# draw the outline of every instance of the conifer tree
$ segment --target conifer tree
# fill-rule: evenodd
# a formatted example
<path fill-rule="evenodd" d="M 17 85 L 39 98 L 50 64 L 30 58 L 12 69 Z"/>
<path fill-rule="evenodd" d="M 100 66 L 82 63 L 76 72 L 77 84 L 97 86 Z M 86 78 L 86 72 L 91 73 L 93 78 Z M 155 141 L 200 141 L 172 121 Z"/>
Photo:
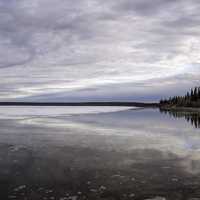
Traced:
<path fill-rule="evenodd" d="M 161 99 L 160 102 L 161 105 L 174 106 L 179 106 L 192 107 L 190 106 L 196 107 L 200 107 L 200 87 L 195 87 L 190 89 L 190 92 L 187 92 L 186 95 L 182 96 L 177 96 L 171 97 L 167 99 Z"/>

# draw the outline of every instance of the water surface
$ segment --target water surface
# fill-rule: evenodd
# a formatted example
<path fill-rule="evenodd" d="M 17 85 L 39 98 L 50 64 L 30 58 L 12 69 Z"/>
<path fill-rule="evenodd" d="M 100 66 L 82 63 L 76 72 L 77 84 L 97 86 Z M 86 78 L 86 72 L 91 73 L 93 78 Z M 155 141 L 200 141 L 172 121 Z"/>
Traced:
<path fill-rule="evenodd" d="M 200 199 L 200 132 L 197 126 L 188 122 L 187 118 L 160 113 L 158 109 L 129 108 L 116 107 L 1 107 L 0 112 L 0 182 L 1 186 L 0 195 L 2 199 L 70 199 L 74 200 L 85 199 L 154 199 L 158 200 L 171 199 Z"/>

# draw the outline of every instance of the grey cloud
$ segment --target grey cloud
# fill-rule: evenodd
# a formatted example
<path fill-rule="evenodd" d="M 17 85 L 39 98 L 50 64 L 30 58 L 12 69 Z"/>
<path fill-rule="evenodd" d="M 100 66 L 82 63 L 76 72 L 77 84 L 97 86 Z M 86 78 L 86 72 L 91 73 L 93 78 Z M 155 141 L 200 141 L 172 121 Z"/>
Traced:
<path fill-rule="evenodd" d="M 172 7 L 177 3 L 179 3 L 183 1 L 181 0 L 136 0 L 132 1 L 128 0 L 123 0 L 125 1 L 121 1 L 121 3 L 116 6 L 117 9 L 126 12 L 135 12 L 140 15 L 143 16 L 149 16 L 164 12 L 168 9 Z"/>
<path fill-rule="evenodd" d="M 48 50 L 44 49 L 43 51 L 39 50 L 43 44 L 41 40 L 38 44 L 35 40 L 34 42 L 35 36 L 44 34 L 44 38 L 38 38 L 45 41 L 48 36 L 48 32 L 54 34 L 54 36 L 62 34 L 64 30 L 65 32 L 64 36 L 59 36 L 64 38 L 70 44 L 73 40 L 74 35 L 76 35 L 80 38 L 86 38 L 91 37 L 91 32 L 88 27 L 87 21 L 85 22 L 78 13 L 79 9 L 72 18 L 71 15 L 74 14 L 74 10 L 70 7 L 73 5 L 70 1 L 66 1 L 58 0 L 58 2 L 52 1 L 46 1 L 42 0 L 40 5 L 33 15 L 31 14 L 22 6 L 25 1 L 18 2 L 16 1 L 10 1 L 6 2 L 2 1 L 1 9 L 0 27 L 1 27 L 0 31 L 1 41 L 8 41 L 12 47 L 13 52 L 11 60 L 13 60 L 12 62 L 8 61 L 1 62 L 1 67 L 6 67 L 18 65 L 22 65 L 33 60 L 38 52 L 39 55 L 43 52 L 48 52 L 52 46 L 47 46 Z M 25 50 L 29 55 L 27 59 L 19 59 L 15 54 L 19 54 L 22 49 L 26 49 Z M 9 48 L 4 46 L 0 50 L 9 54 Z M 23 58 L 24 52 L 21 53 Z M 77 2 L 81 5 L 82 4 L 78 1 Z M 15 57 L 16 62 L 13 61 Z M 51 50 L 56 50 L 55 48 Z"/>
<path fill-rule="evenodd" d="M 75 90 L 69 93 L 65 92 L 46 93 L 46 94 L 22 98 L 21 100 L 32 101 L 30 100 L 41 101 L 93 101 L 98 100 L 103 101 L 108 100 L 115 101 L 119 100 L 134 101 L 158 101 L 160 98 L 167 97 L 174 95 L 184 95 L 189 89 L 195 85 L 199 85 L 200 83 L 199 76 L 190 74 L 181 74 L 183 75 L 178 75 L 171 77 L 150 79 L 143 82 L 130 82 L 125 84 L 123 83 L 114 84 L 110 84 L 102 86 L 90 87 L 88 88 Z"/>
<path fill-rule="evenodd" d="M 167 77 L 174 77 L 175 75 L 190 74 L 190 69 L 185 67 L 190 65 L 192 69 L 199 68 L 198 62 L 200 58 L 198 56 L 200 40 L 198 35 L 200 31 L 199 22 L 200 17 L 199 12 L 200 3 L 195 0 L 190 1 L 178 0 L 109 0 L 103 2 L 99 0 L 88 0 L 84 1 L 78 0 L 35 0 L 31 1 L 23 0 L 0 0 L 0 86 L 4 88 L 4 81 L 8 85 L 15 85 L 15 87 L 8 87 L 9 95 L 0 92 L 2 99 L 14 98 L 18 95 L 31 97 L 41 95 L 42 91 L 50 93 L 56 91 L 56 86 L 58 91 L 69 93 L 80 90 L 86 90 L 90 93 L 94 92 L 91 88 L 120 83 L 122 85 L 132 81 L 132 85 L 137 85 L 139 80 L 141 88 L 147 88 L 145 84 L 145 79 L 152 80 L 148 83 L 150 87 L 154 81 L 159 82 Z M 196 70 L 192 75 L 199 75 L 199 71 Z M 184 80 L 177 77 L 177 80 L 184 82 Z M 113 92 L 112 88 L 108 87 L 110 92 Z M 105 95 L 109 95 L 108 91 Z M 158 76 L 161 80 L 157 79 Z"/>

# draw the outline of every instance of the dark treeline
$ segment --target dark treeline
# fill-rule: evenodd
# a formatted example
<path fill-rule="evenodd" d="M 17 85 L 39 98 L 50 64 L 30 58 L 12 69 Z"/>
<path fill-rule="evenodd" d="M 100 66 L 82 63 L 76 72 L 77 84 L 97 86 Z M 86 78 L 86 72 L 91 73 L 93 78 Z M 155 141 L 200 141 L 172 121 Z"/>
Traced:
<path fill-rule="evenodd" d="M 164 110 L 160 109 L 160 112 L 163 113 L 168 114 L 172 117 L 177 118 L 185 118 L 186 121 L 191 123 L 195 128 L 200 128 L 200 115 L 197 111 L 196 114 L 194 111 L 193 113 L 189 112 L 180 112 L 172 110 Z"/>
<path fill-rule="evenodd" d="M 114 101 L 112 102 L 0 102 L 0 106 L 117 106 L 134 107 L 157 107 L 159 106 L 158 103 L 151 103 L 133 102 L 118 102 Z"/>
<path fill-rule="evenodd" d="M 187 92 L 186 95 L 182 96 L 177 96 L 171 97 L 168 99 L 161 99 L 160 101 L 160 105 L 169 106 L 174 106 L 191 107 L 200 107 L 200 87 L 195 87 L 190 90 L 190 92 Z"/>

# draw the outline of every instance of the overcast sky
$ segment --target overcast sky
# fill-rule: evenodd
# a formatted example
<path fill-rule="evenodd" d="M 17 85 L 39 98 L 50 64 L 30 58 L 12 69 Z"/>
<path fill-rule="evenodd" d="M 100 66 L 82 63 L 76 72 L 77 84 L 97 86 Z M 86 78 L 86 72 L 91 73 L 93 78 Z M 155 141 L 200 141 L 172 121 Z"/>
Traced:
<path fill-rule="evenodd" d="M 200 0 L 194 0 L 78 0 L 0 0 L 0 100 L 31 100 L 44 101 L 105 100 L 136 100 L 153 101 L 165 96 L 184 93 L 188 88 L 200 84 Z"/>

